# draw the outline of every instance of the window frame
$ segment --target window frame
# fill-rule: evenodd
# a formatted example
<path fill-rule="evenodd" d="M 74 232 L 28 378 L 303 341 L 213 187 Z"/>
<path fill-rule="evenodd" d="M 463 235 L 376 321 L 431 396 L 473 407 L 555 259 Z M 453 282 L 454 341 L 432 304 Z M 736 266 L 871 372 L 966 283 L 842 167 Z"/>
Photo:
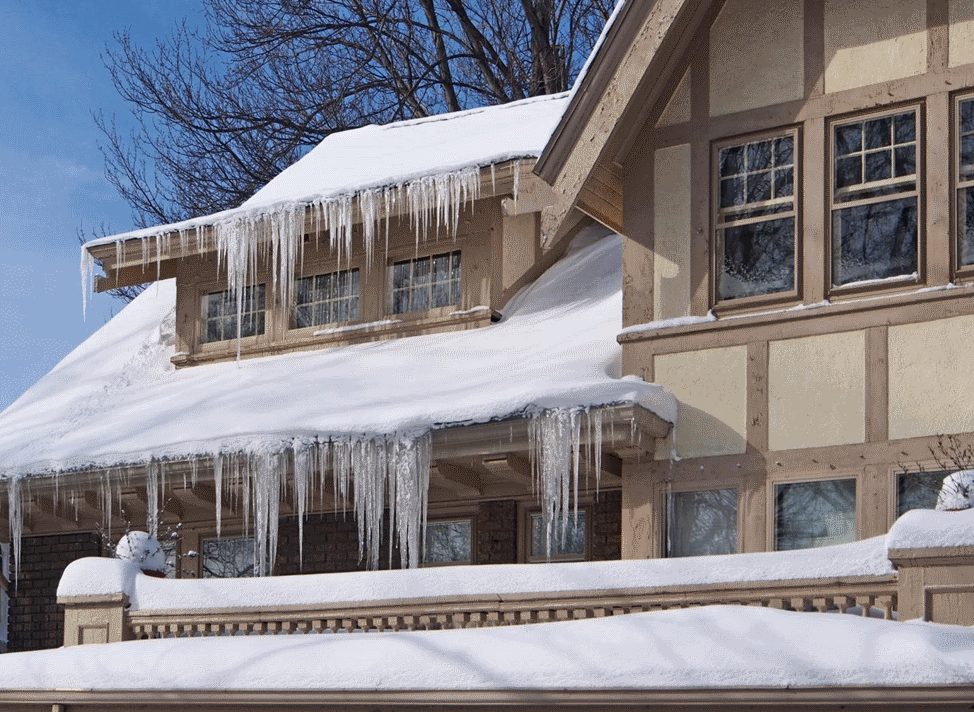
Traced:
<path fill-rule="evenodd" d="M 950 230 L 949 246 L 954 277 L 961 279 L 974 279 L 974 259 L 971 264 L 961 264 L 961 223 L 960 219 L 961 199 L 961 192 L 968 188 L 974 189 L 974 172 L 969 180 L 961 179 L 961 152 L 963 136 L 961 130 L 961 104 L 967 101 L 974 102 L 974 91 L 967 89 L 954 96 L 951 103 L 950 134 L 951 167 Z"/>
<path fill-rule="evenodd" d="M 309 335 L 316 331 L 338 326 L 359 323 L 363 321 L 363 272 L 358 265 L 351 265 L 340 268 L 321 268 L 308 273 L 296 275 L 294 279 L 294 288 L 290 303 L 287 308 L 286 325 L 286 331 L 298 335 Z M 296 321 L 298 286 L 299 281 L 305 279 L 314 279 L 324 276 L 333 277 L 342 273 L 357 273 L 357 290 L 354 295 L 357 313 L 354 318 L 344 321 L 333 321 L 305 326 L 297 326 Z M 323 302 L 312 302 L 309 304 L 315 304 Z M 339 300 L 325 300 L 326 302 Z"/>
<path fill-rule="evenodd" d="M 230 291 L 225 281 L 218 281 L 199 285 L 196 290 L 197 324 L 195 336 L 197 352 L 225 351 L 234 348 L 239 338 L 235 336 L 225 339 L 210 341 L 205 338 L 206 334 L 208 318 L 207 311 L 207 301 L 210 294 L 225 293 Z M 252 284 L 247 284 L 247 289 L 257 286 L 264 288 L 264 327 L 262 333 L 239 337 L 240 344 L 246 346 L 263 343 L 273 339 L 274 319 L 276 308 L 272 290 L 268 290 L 266 280 L 258 280 Z"/>
<path fill-rule="evenodd" d="M 772 552 L 783 551 L 792 551 L 778 549 L 777 498 L 778 487 L 782 485 L 791 485 L 822 482 L 852 480 L 855 485 L 855 500 L 853 509 L 854 519 L 854 541 L 860 540 L 862 531 L 862 500 L 863 488 L 860 473 L 849 471 L 844 472 L 840 471 L 828 474 L 822 473 L 810 475 L 804 474 L 800 477 L 791 477 L 771 479 L 768 480 L 767 517 L 768 526 L 766 528 L 768 551 Z"/>
<path fill-rule="evenodd" d="M 441 523 L 464 522 L 469 522 L 470 528 L 470 555 L 468 559 L 463 561 L 427 562 L 425 558 L 426 554 L 426 539 L 424 535 L 422 561 L 421 566 L 425 568 L 447 567 L 452 566 L 475 565 L 477 562 L 477 532 L 476 521 L 477 517 L 472 515 L 458 515 L 450 516 L 446 515 L 427 518 L 427 525 Z"/>
<path fill-rule="evenodd" d="M 803 297 L 803 201 L 804 167 L 802 124 L 793 124 L 752 133 L 717 139 L 711 142 L 710 198 L 711 222 L 709 245 L 710 303 L 715 313 L 739 311 L 770 305 L 800 302 Z M 736 224 L 752 224 L 766 221 L 753 218 L 746 223 L 722 222 L 720 202 L 720 151 L 729 147 L 745 145 L 791 135 L 793 142 L 792 210 L 768 216 L 768 221 L 782 218 L 793 217 L 795 222 L 793 252 L 794 266 L 793 285 L 790 290 L 732 298 L 720 298 L 719 285 L 722 263 L 720 232 Z M 773 199 L 762 204 L 773 204 Z"/>
<path fill-rule="evenodd" d="M 419 254 L 414 251 L 410 254 L 389 256 L 387 262 L 385 313 L 389 316 L 402 320 L 406 320 L 436 316 L 444 316 L 461 309 L 464 301 L 464 288 L 465 284 L 463 251 L 457 243 L 452 243 L 448 245 L 433 245 Z M 454 303 L 441 306 L 429 306 L 425 309 L 409 310 L 401 312 L 394 311 L 394 305 L 395 293 L 402 290 L 395 289 L 395 268 L 397 264 L 408 263 L 413 263 L 420 260 L 429 260 L 432 275 L 433 259 L 445 254 L 451 256 L 455 254 L 459 256 L 458 298 Z M 434 282 L 430 279 L 430 291 Z"/>
<path fill-rule="evenodd" d="M 743 488 L 742 483 L 735 481 L 715 481 L 703 483 L 695 483 L 692 487 L 674 488 L 667 487 L 662 493 L 660 510 L 663 514 L 661 519 L 660 546 L 659 558 L 692 558 L 699 555 L 694 555 L 679 557 L 673 556 L 669 550 L 669 541 L 668 530 L 672 517 L 672 499 L 675 495 L 720 490 L 732 490 L 736 492 L 737 505 L 735 528 L 736 528 L 735 553 L 743 553 L 744 520 L 743 515 L 742 496 Z"/>
<path fill-rule="evenodd" d="M 826 132 L 824 245 L 825 251 L 825 293 L 828 298 L 854 297 L 865 292 L 891 292 L 914 289 L 926 283 L 926 170 L 925 161 L 927 144 L 926 127 L 926 103 L 921 99 L 877 110 L 872 109 L 826 118 Z M 905 275 L 854 281 L 841 285 L 834 285 L 835 238 L 834 217 L 840 209 L 876 204 L 914 197 L 917 205 L 916 228 L 916 277 Z M 913 190 L 892 194 L 842 202 L 836 199 L 836 131 L 838 127 L 899 115 L 911 111 L 915 114 L 915 184 Z M 873 185 L 880 187 L 897 184 L 895 176 L 883 182 L 874 181 Z M 864 146 L 860 151 L 865 157 L 867 150 Z M 895 150 L 895 139 L 889 150 Z"/>
<path fill-rule="evenodd" d="M 542 510 L 539 506 L 522 507 L 521 511 L 523 519 L 520 528 L 523 544 L 521 560 L 525 563 L 550 563 L 592 561 L 592 515 L 593 507 L 591 503 L 579 504 L 577 508 L 579 515 L 584 514 L 585 527 L 583 552 L 579 554 L 554 554 L 550 556 L 538 555 L 533 555 L 533 517 L 542 515 Z M 569 516 L 573 516 L 575 509 L 574 505 L 570 505 Z"/>

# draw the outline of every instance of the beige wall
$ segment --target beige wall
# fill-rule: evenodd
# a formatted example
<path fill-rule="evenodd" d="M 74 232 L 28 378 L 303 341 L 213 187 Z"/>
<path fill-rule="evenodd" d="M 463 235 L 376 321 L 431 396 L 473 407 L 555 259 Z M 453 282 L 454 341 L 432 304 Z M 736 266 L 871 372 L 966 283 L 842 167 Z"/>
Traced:
<path fill-rule="evenodd" d="M 654 319 L 658 320 L 690 315 L 690 144 L 685 144 L 655 151 L 654 167 Z"/>
<path fill-rule="evenodd" d="M 970 432 L 974 429 L 974 316 L 964 316 L 922 323 L 890 327 L 888 339 L 889 353 L 889 437 L 893 439 L 936 434 Z"/>
<path fill-rule="evenodd" d="M 710 41 L 710 115 L 722 115 L 798 99 L 803 96 L 803 0 L 727 0 L 712 27 Z"/>
<path fill-rule="evenodd" d="M 926 30 L 926 0 L 855 0 L 825 0 L 825 92 L 834 92 L 921 74 L 926 70 L 927 35 Z"/>
<path fill-rule="evenodd" d="M 949 66 L 953 67 L 974 62 L 974 3 L 969 0 L 948 0 L 949 24 Z"/>
<path fill-rule="evenodd" d="M 865 441 L 865 333 L 860 331 L 769 342 L 769 446 L 771 450 L 781 450 L 857 443 Z"/>
<path fill-rule="evenodd" d="M 673 93 L 656 126 L 663 127 L 688 122 L 691 118 L 691 71 L 687 69 Z"/>
<path fill-rule="evenodd" d="M 675 354 L 655 356 L 655 382 L 670 391 L 679 402 L 678 419 L 674 432 L 676 453 L 681 458 L 701 456 L 744 453 L 746 449 L 746 346 L 738 346 Z M 669 459 L 672 442 L 661 442 L 657 459 Z"/>

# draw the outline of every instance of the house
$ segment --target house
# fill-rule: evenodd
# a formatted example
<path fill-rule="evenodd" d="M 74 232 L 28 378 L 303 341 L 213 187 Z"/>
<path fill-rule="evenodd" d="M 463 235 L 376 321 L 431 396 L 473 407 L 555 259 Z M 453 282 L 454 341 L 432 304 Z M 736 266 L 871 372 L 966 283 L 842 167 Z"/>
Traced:
<path fill-rule="evenodd" d="M 92 647 L 99 668 L 115 670 L 137 652 L 191 660 L 168 701 L 276 705 L 864 706 L 950 708 L 969 704 L 973 679 L 970 632 L 890 622 L 813 620 L 807 610 L 973 624 L 971 519 L 902 518 L 888 540 L 883 537 L 901 512 L 928 504 L 943 475 L 934 466 L 939 434 L 965 445 L 973 432 L 965 377 L 973 311 L 967 225 L 969 137 L 974 130 L 974 11 L 956 0 L 621 0 L 575 90 L 568 96 L 390 127 L 436 137 L 422 145 L 423 165 L 308 190 L 331 156 L 364 171 L 399 164 L 386 153 L 365 159 L 377 129 L 318 148 L 238 210 L 88 245 L 105 270 L 95 288 L 175 277 L 139 298 L 101 342 L 65 365 L 46 397 L 58 396 L 108 352 L 138 354 L 115 369 L 117 387 L 58 412 L 58 440 L 0 434 L 13 530 L 31 526 L 17 559 L 42 536 L 116 511 L 108 500 L 139 508 L 150 529 L 181 523 L 183 552 L 253 532 L 252 548 L 210 557 L 218 566 L 347 572 L 360 551 L 372 566 L 429 567 L 334 577 L 197 584 L 151 581 L 116 562 L 78 562 L 61 581 L 71 644 L 145 637 L 154 640 Z M 544 136 L 529 148 L 465 137 L 462 163 L 446 164 L 433 148 L 482 124 L 541 126 L 504 112 L 551 112 Z M 283 659 L 284 680 L 216 686 L 199 661 Z M 157 678 L 36 697 L 52 704 L 130 704 L 140 690 L 170 689 Z M 33 676 L 32 690 L 77 685 L 87 660 L 76 648 L 32 654 L 26 665 L 71 673 Z M 440 636 L 309 641 L 296 657 L 278 637 L 237 639 L 250 634 L 434 629 Z M 620 255 L 620 368 L 605 343 L 608 267 Z M 624 561 L 428 570 L 434 563 L 514 563 L 545 559 Z M 617 613 L 741 602 L 781 611 L 730 608 L 613 617 Z M 20 412 L 47 419 L 43 387 L 4 415 Z M 603 617 L 515 632 L 490 631 L 496 625 Z M 304 324 L 307 313 L 361 315 L 353 324 Z M 691 663 L 738 655 L 710 678 Z M 297 658 L 338 666 L 333 680 L 309 670 Z M 810 662 L 830 637 L 829 663 Z M 615 673 L 648 651 L 635 674 Z M 382 660 L 388 677 L 359 672 Z M 160 364 L 168 375 L 145 381 L 145 373 Z"/>

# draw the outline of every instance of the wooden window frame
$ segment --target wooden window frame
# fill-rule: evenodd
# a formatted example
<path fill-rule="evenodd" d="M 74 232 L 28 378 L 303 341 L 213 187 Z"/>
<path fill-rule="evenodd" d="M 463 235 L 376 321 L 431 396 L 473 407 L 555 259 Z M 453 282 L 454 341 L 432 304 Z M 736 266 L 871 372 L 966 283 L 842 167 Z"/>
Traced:
<path fill-rule="evenodd" d="M 825 253 L 826 297 L 831 298 L 852 298 L 864 293 L 892 292 L 915 288 L 926 283 L 926 241 L 925 218 L 926 214 L 925 195 L 926 180 L 925 161 L 927 143 L 925 102 L 921 99 L 880 110 L 868 110 L 849 115 L 831 117 L 826 122 L 826 139 L 827 148 L 824 233 L 825 237 Z M 906 275 L 851 282 L 843 285 L 834 285 L 833 265 L 835 257 L 833 217 L 838 210 L 864 205 L 877 204 L 911 197 L 915 198 L 917 207 L 916 262 L 916 276 Z M 877 196 L 844 202 L 837 201 L 835 184 L 836 148 L 835 132 L 838 127 L 899 115 L 913 110 L 916 118 L 915 135 L 915 184 L 912 190 L 884 196 Z M 879 187 L 907 182 L 893 177 L 886 181 L 875 181 L 871 184 Z M 897 144 L 890 144 L 890 150 L 894 150 Z M 864 146 L 861 152 L 865 157 L 866 151 Z"/>
<path fill-rule="evenodd" d="M 196 298 L 197 308 L 196 351 L 200 353 L 219 351 L 225 351 L 234 347 L 238 340 L 236 336 L 225 339 L 210 341 L 205 338 L 206 334 L 208 317 L 207 312 L 207 299 L 211 294 L 224 293 L 229 291 L 225 282 L 216 282 L 200 285 L 197 290 Z M 266 282 L 258 281 L 251 285 L 247 285 L 247 289 L 257 286 L 264 288 L 264 327 L 262 333 L 240 337 L 238 342 L 245 347 L 262 343 L 273 339 L 273 331 L 275 311 L 274 297 L 267 288 Z"/>
<path fill-rule="evenodd" d="M 961 104 L 969 101 L 974 103 L 974 91 L 967 90 L 953 97 L 951 119 L 950 145 L 951 155 L 951 174 L 950 229 L 951 261 L 955 278 L 966 280 L 974 279 L 974 258 L 971 264 L 964 265 L 961 261 L 961 227 L 960 212 L 962 204 L 961 195 L 963 190 L 974 187 L 974 170 L 969 179 L 962 178 L 961 151 L 963 136 L 961 129 Z"/>
<path fill-rule="evenodd" d="M 542 515 L 541 508 L 535 506 L 522 508 L 523 518 L 520 529 L 523 533 L 523 562 L 528 563 L 549 563 L 592 561 L 592 519 L 593 505 L 580 503 L 577 508 L 580 515 L 584 513 L 585 528 L 584 537 L 584 551 L 580 554 L 554 554 L 549 557 L 533 554 L 533 517 Z M 573 516 L 574 504 L 569 508 L 569 516 Z"/>
<path fill-rule="evenodd" d="M 711 143 L 711 175 L 710 190 L 711 222 L 709 259 L 710 263 L 710 302 L 715 313 L 727 313 L 774 305 L 800 302 L 803 293 L 802 238 L 803 231 L 802 204 L 804 175 L 802 125 L 789 125 L 748 134 L 720 139 Z M 741 146 L 791 135 L 793 142 L 793 158 L 792 209 L 766 218 L 752 218 L 744 222 L 722 222 L 720 203 L 720 150 L 735 146 Z M 779 219 L 793 217 L 795 222 L 794 235 L 794 277 L 793 286 L 791 290 L 721 300 L 718 292 L 719 276 L 721 272 L 721 255 L 719 233 L 727 227 Z M 759 205 L 771 205 L 778 201 L 772 200 Z"/>
<path fill-rule="evenodd" d="M 854 523 L 854 541 L 858 541 L 861 537 L 862 525 L 862 503 L 863 485 L 860 473 L 848 471 L 833 473 L 826 476 L 823 472 L 817 476 L 804 474 L 800 476 L 775 478 L 768 481 L 767 518 L 768 525 L 766 529 L 768 551 L 779 552 L 777 537 L 777 490 L 780 485 L 788 485 L 836 481 L 851 480 L 855 482 Z"/>
<path fill-rule="evenodd" d="M 348 266 L 342 269 L 324 270 L 319 270 L 312 273 L 295 276 L 292 300 L 288 307 L 287 324 L 287 332 L 300 335 L 310 334 L 317 330 L 326 329 L 330 327 L 347 324 L 354 324 L 362 321 L 363 306 L 362 283 L 362 272 L 359 266 Z M 313 279 L 324 276 L 334 277 L 342 273 L 355 274 L 356 288 L 353 296 L 355 304 L 356 316 L 346 321 L 333 321 L 305 326 L 297 326 L 296 321 L 298 281 L 305 279 Z M 327 299 L 319 302 L 311 302 L 311 304 L 339 301 L 338 299 Z"/>
<path fill-rule="evenodd" d="M 462 251 L 458 245 L 431 249 L 422 253 L 405 256 L 390 256 L 387 262 L 387 286 L 386 313 L 390 316 L 403 320 L 417 319 L 433 316 L 444 316 L 460 309 L 464 298 L 464 273 Z M 454 303 L 440 306 L 430 306 L 424 309 L 402 311 L 398 312 L 394 311 L 394 302 L 396 290 L 394 286 L 394 276 L 396 264 L 411 263 L 421 260 L 430 260 L 431 275 L 433 259 L 445 254 L 450 255 L 458 255 L 460 259 L 458 285 L 458 298 Z M 431 278 L 429 285 L 432 291 L 433 282 Z"/>
<path fill-rule="evenodd" d="M 433 562 L 427 562 L 425 559 L 425 533 L 424 536 L 424 545 L 422 567 L 427 568 L 447 567 L 452 566 L 473 565 L 477 563 L 477 537 L 476 516 L 472 515 L 462 515 L 429 517 L 426 525 L 439 523 L 460 522 L 464 521 L 469 522 L 470 528 L 470 555 L 468 559 L 463 561 Z"/>
<path fill-rule="evenodd" d="M 689 493 L 722 490 L 735 490 L 737 498 L 735 553 L 741 553 L 743 549 L 743 532 L 744 528 L 742 498 L 742 486 L 736 482 L 710 482 L 705 484 L 696 484 L 692 487 L 680 488 L 673 488 L 667 487 L 662 494 L 660 545 L 660 558 L 694 558 L 693 556 L 685 557 L 675 557 L 670 555 L 669 546 L 668 528 L 672 518 L 672 498 L 676 495 Z"/>

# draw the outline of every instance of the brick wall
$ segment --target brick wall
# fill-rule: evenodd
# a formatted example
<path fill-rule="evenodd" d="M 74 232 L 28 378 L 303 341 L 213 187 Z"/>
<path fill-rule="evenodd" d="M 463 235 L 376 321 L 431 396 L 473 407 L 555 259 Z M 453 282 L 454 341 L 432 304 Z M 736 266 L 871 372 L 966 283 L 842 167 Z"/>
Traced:
<path fill-rule="evenodd" d="M 304 524 L 303 551 L 303 565 L 299 555 L 299 529 L 296 517 L 282 518 L 279 525 L 278 555 L 275 570 L 277 575 L 286 575 L 302 573 L 326 573 L 367 570 L 367 561 L 359 562 L 359 547 L 358 528 L 354 514 L 331 513 L 307 516 Z M 383 535 L 380 547 L 380 569 L 390 569 L 388 541 L 388 511 L 384 520 Z M 391 568 L 399 568 L 399 553 L 395 550 Z"/>
<path fill-rule="evenodd" d="M 512 500 L 480 502 L 476 525 L 476 533 L 477 539 L 475 560 L 479 564 L 493 564 L 516 563 L 518 554 L 518 503 Z"/>
<path fill-rule="evenodd" d="M 591 554 L 593 560 L 613 560 L 621 558 L 621 491 L 600 492 L 597 500 L 592 507 Z"/>
<path fill-rule="evenodd" d="M 101 539 L 97 533 L 86 532 L 23 538 L 18 578 L 15 591 L 11 591 L 8 637 L 8 651 L 21 651 L 58 647 L 63 644 L 63 610 L 56 604 L 56 591 L 61 575 L 68 564 L 76 559 L 88 556 L 100 556 L 102 552 Z"/>

